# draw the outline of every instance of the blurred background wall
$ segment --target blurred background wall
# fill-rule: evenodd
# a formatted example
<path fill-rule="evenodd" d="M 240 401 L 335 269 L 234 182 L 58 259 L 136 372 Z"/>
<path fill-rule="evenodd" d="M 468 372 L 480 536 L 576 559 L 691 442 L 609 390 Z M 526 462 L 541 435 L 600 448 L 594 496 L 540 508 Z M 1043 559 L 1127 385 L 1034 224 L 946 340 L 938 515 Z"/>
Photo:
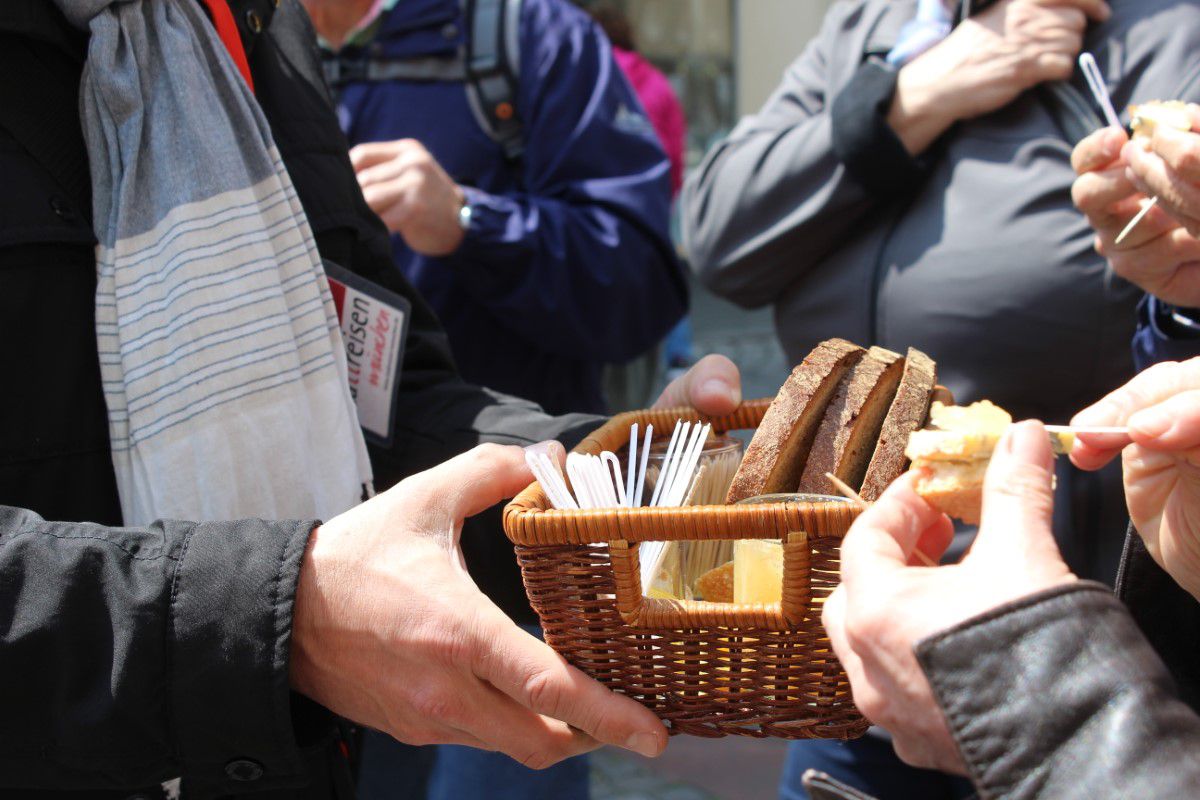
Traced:
<path fill-rule="evenodd" d="M 832 0 L 580 0 L 580 6 L 606 5 L 621 8 L 630 19 L 640 51 L 670 78 L 684 106 L 689 125 L 689 165 L 696 164 L 710 146 L 727 133 L 740 116 L 756 111 L 778 83 L 784 69 L 815 34 Z"/>

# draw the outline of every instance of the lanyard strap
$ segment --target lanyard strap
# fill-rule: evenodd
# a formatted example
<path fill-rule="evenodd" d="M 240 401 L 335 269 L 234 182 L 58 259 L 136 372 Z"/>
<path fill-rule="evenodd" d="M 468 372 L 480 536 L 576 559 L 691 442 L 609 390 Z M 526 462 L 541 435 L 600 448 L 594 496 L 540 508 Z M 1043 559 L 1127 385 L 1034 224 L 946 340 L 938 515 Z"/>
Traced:
<path fill-rule="evenodd" d="M 232 58 L 235 65 L 253 93 L 254 87 L 244 47 L 232 13 L 226 0 L 201 0 L 208 9 L 219 37 Z"/>

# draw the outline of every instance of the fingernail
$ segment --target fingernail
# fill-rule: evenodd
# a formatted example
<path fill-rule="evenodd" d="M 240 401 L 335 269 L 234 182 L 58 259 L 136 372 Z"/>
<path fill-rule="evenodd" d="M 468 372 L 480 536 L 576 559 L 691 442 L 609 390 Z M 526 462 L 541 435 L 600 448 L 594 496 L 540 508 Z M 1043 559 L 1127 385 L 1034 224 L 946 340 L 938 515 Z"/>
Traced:
<path fill-rule="evenodd" d="M 740 398 L 734 388 L 727 382 L 717 378 L 710 378 L 703 383 L 700 388 L 700 393 L 712 396 L 722 396 L 728 399 L 735 405 L 740 402 Z"/>
<path fill-rule="evenodd" d="M 1167 410 L 1156 408 L 1149 408 L 1141 411 L 1133 415 L 1128 422 L 1129 427 L 1146 436 L 1156 438 L 1162 437 L 1170 430 L 1174 423 L 1174 419 Z"/>
<path fill-rule="evenodd" d="M 659 753 L 659 737 L 647 732 L 639 732 L 630 736 L 625 745 L 626 749 L 637 753 L 648 758 L 655 758 Z"/>

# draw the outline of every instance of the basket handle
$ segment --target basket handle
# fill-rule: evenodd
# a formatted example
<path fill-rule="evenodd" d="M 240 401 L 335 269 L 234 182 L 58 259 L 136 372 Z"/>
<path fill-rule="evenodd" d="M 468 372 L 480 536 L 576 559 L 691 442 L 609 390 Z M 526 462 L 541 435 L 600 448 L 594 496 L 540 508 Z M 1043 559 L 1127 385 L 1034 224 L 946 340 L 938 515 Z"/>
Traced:
<path fill-rule="evenodd" d="M 811 555 L 807 532 L 789 532 L 783 542 L 783 572 L 781 602 L 773 604 L 742 604 L 645 598 L 641 582 L 637 543 L 620 540 L 609 542 L 609 548 L 616 589 L 616 609 L 629 626 L 648 629 L 688 629 L 714 627 L 759 629 L 781 631 L 799 626 L 807 615 L 811 599 L 810 573 Z"/>

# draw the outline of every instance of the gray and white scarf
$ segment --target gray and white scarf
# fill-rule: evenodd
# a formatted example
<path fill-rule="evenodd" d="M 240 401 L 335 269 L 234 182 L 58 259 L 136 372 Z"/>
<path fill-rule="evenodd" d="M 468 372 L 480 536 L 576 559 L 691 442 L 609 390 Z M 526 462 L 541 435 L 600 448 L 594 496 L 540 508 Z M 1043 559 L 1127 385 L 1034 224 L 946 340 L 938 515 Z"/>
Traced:
<path fill-rule="evenodd" d="M 90 161 L 97 251 L 96 333 L 115 469 L 125 524 L 143 524 L 161 517 L 207 520 L 249 517 L 326 519 L 356 504 L 371 479 L 365 445 L 348 387 L 345 354 L 329 288 L 308 223 L 260 108 L 196 0 L 55 0 L 70 22 L 92 33 L 81 88 L 81 117 Z"/>

